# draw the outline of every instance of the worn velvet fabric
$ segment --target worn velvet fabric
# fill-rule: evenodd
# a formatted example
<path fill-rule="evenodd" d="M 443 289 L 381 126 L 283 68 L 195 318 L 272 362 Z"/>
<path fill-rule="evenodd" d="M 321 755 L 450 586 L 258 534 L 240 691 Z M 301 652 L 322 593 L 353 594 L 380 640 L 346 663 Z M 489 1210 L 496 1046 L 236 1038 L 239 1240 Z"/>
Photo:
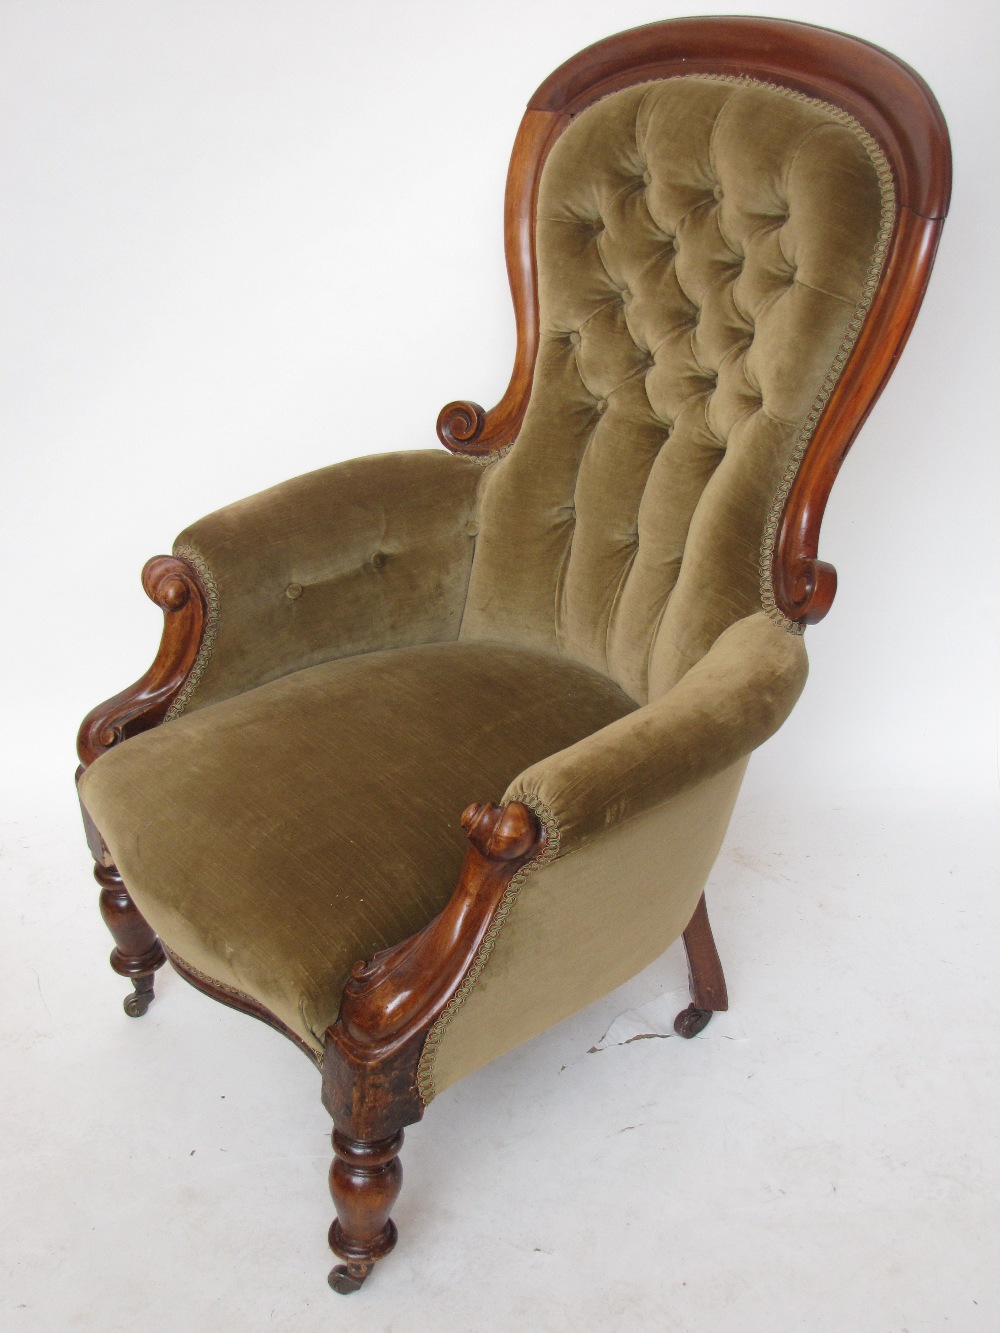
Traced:
<path fill-rule="evenodd" d="M 257 999 L 319 1051 L 352 963 L 411 935 L 443 908 L 456 884 L 466 844 L 458 817 L 469 803 L 500 793 L 522 768 L 613 722 L 635 706 L 608 678 L 555 655 L 494 644 L 448 643 L 357 656 L 307 668 L 139 736 L 97 760 L 82 778 L 81 796 L 101 830 L 140 910 L 171 949 L 196 969 Z"/>
<path fill-rule="evenodd" d="M 174 548 L 203 562 L 218 591 L 218 621 L 207 663 L 185 709 L 199 708 L 295 670 L 340 656 L 457 638 L 476 538 L 475 503 L 482 466 L 437 449 L 361 457 L 299 477 L 206 516 L 180 534 Z"/>
<path fill-rule="evenodd" d="M 706 655 L 672 689 L 654 701 L 559 752 L 548 755 L 519 774 L 504 799 L 530 799 L 548 809 L 560 829 L 562 854 L 649 810 L 732 765 L 763 743 L 784 721 L 802 691 L 807 675 L 807 659 L 802 638 L 787 634 L 760 612 L 726 629 Z"/>
<path fill-rule="evenodd" d="M 447 1083 L 619 983 L 673 940 L 689 919 L 723 835 L 747 754 L 778 727 L 800 693 L 807 668 L 802 638 L 768 605 L 766 544 L 783 484 L 863 315 L 886 222 L 886 187 L 870 145 L 843 116 L 795 93 L 740 80 L 692 76 L 646 84 L 611 95 L 578 115 L 556 143 L 543 172 L 537 213 L 541 343 L 524 428 L 510 453 L 485 467 L 441 452 L 374 457 L 324 470 L 202 519 L 178 540 L 213 589 L 212 624 L 178 719 L 111 750 L 85 774 L 81 792 L 142 912 L 186 963 L 260 1001 L 318 1050 L 351 962 L 409 936 L 440 910 L 452 892 L 465 845 L 457 820 L 468 801 L 523 797 L 545 814 L 559 855 L 530 872 L 474 988 L 439 1036 L 428 1085 Z"/>
<path fill-rule="evenodd" d="M 687 927 L 724 837 L 747 763 L 744 759 L 706 780 L 684 790 L 641 816 L 614 827 L 582 846 L 573 844 L 527 878 L 511 908 L 477 984 L 450 1017 L 427 1065 L 428 1093 L 438 1094 L 460 1078 L 608 993 L 654 961 Z"/>
<path fill-rule="evenodd" d="M 486 479 L 463 634 L 556 649 L 609 675 L 640 703 L 669 689 L 730 624 L 760 609 L 761 543 L 768 512 L 802 427 L 862 299 L 880 227 L 882 200 L 877 172 L 861 140 L 828 110 L 764 86 L 704 78 L 681 78 L 641 85 L 610 96 L 582 112 L 555 143 L 543 173 L 537 210 L 541 337 L 531 400 L 517 445 Z"/>

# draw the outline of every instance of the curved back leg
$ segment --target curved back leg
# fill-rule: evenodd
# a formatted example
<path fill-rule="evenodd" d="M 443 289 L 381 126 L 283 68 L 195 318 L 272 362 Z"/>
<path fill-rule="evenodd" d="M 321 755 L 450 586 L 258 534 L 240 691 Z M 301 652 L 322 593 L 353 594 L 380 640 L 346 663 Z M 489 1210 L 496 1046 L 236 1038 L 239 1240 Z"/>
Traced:
<path fill-rule="evenodd" d="M 704 894 L 703 893 L 683 936 L 688 963 L 692 1003 L 676 1017 L 673 1030 L 682 1037 L 692 1038 L 702 1031 L 710 1020 L 712 1012 L 728 1010 L 728 995 L 723 971 L 711 928 Z"/>

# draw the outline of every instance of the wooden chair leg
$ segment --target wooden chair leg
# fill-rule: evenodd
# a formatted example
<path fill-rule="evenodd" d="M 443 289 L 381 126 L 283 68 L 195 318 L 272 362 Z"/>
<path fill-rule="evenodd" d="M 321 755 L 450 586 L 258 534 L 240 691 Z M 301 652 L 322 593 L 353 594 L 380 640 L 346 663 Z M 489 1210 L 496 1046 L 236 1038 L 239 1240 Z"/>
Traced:
<path fill-rule="evenodd" d="M 728 1010 L 728 998 L 724 974 L 713 936 L 703 893 L 683 937 L 688 962 L 690 989 L 693 1002 L 676 1017 L 673 1028 L 678 1035 L 690 1039 L 702 1031 L 710 1020 L 713 1012 Z"/>
<path fill-rule="evenodd" d="M 100 903 L 101 916 L 117 944 L 110 957 L 110 965 L 118 974 L 131 980 L 134 989 L 123 1002 L 124 1011 L 131 1017 L 139 1017 L 145 1014 L 154 997 L 154 972 L 166 962 L 164 951 L 155 933 L 139 912 L 129 894 L 116 867 L 112 864 L 96 862 L 93 874 L 101 886 Z"/>
<path fill-rule="evenodd" d="M 99 904 L 102 917 L 116 944 L 109 961 L 115 972 L 132 981 L 133 989 L 122 1004 L 129 1017 L 139 1017 L 145 1014 L 154 997 L 154 972 L 166 962 L 166 956 L 155 933 L 135 906 L 93 820 L 81 799 L 80 806 L 88 847 L 94 860 L 94 876 L 101 888 Z M 77 784 L 84 771 L 82 765 L 76 772 Z"/>
<path fill-rule="evenodd" d="M 399 1159 L 404 1127 L 419 1122 L 430 1097 L 420 1064 L 432 1029 L 473 967 L 491 924 L 517 872 L 541 854 L 549 834 L 534 812 L 520 801 L 502 807 L 486 803 L 470 804 L 460 818 L 469 840 L 457 888 L 445 909 L 417 934 L 354 965 L 342 995 L 339 1016 L 326 1031 L 323 1058 L 323 1103 L 333 1120 L 334 1157 L 329 1185 L 338 1216 L 329 1231 L 330 1247 L 344 1262 L 329 1273 L 329 1285 L 341 1295 L 357 1291 L 377 1262 L 394 1248 L 398 1235 L 389 1215 L 401 1189 L 402 1171 Z"/>
<path fill-rule="evenodd" d="M 368 1141 L 351 1137 L 334 1128 L 332 1137 L 335 1156 L 330 1171 L 330 1190 L 338 1214 L 329 1231 L 329 1246 L 345 1263 L 334 1267 L 328 1276 L 329 1285 L 341 1295 L 358 1291 L 378 1260 L 390 1252 L 396 1244 L 398 1231 L 388 1215 L 399 1194 L 402 1182 L 402 1169 L 398 1155 L 404 1138 L 402 1129 L 389 1138 Z"/>

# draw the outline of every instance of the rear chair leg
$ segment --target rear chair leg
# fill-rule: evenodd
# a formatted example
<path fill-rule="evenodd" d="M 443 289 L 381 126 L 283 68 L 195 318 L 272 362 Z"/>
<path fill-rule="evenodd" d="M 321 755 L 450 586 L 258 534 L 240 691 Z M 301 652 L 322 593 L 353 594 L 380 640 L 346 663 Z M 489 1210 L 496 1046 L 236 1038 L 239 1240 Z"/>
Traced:
<path fill-rule="evenodd" d="M 685 1038 L 693 1038 L 707 1026 L 713 1012 L 728 1010 L 728 998 L 724 974 L 711 929 L 705 898 L 703 893 L 683 936 L 688 962 L 690 989 L 693 1002 L 676 1017 L 674 1024 L 675 1033 Z"/>

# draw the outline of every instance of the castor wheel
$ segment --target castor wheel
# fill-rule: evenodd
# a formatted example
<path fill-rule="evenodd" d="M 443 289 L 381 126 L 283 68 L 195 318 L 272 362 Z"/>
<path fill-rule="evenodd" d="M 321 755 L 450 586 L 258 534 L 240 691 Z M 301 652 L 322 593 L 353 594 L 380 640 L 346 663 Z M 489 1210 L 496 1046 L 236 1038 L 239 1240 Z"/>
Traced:
<path fill-rule="evenodd" d="M 124 1011 L 130 1017 L 136 1018 L 145 1015 L 154 998 L 152 985 L 147 989 L 137 989 L 127 996 L 123 1002 Z"/>
<path fill-rule="evenodd" d="M 693 1003 L 678 1014 L 674 1022 L 674 1031 L 680 1036 L 686 1039 L 691 1039 L 704 1030 L 711 1018 L 713 1011 L 698 1008 Z"/>
<path fill-rule="evenodd" d="M 328 1276 L 328 1282 L 333 1291 L 343 1295 L 352 1294 L 360 1289 L 368 1275 L 369 1269 L 352 1273 L 346 1265 L 337 1265 L 330 1272 Z"/>

